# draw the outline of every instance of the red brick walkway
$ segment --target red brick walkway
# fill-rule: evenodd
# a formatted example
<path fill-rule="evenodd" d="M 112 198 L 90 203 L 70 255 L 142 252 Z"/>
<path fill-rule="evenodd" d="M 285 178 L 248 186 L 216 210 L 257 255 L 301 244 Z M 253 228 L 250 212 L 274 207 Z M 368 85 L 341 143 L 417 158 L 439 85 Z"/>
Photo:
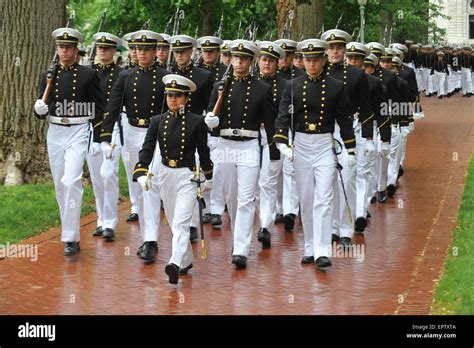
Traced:
<path fill-rule="evenodd" d="M 372 220 L 365 235 L 356 238 L 357 244 L 365 244 L 365 260 L 334 258 L 332 269 L 326 273 L 315 270 L 314 266 L 300 264 L 303 246 L 303 237 L 299 221 L 294 233 L 285 233 L 280 226 L 272 238 L 273 249 L 262 251 L 255 232 L 247 271 L 236 271 L 230 262 L 231 240 L 227 217 L 222 231 L 206 228 L 208 257 L 205 261 L 200 258 L 200 244 L 195 245 L 195 266 L 188 276 L 181 277 L 178 287 L 169 284 L 163 268 L 170 256 L 170 232 L 168 226 L 163 226 L 159 242 L 159 256 L 156 264 L 146 265 L 134 254 L 141 243 L 137 224 L 126 224 L 125 218 L 129 211 L 127 204 L 120 205 L 121 219 L 115 244 L 90 236 L 95 227 L 94 216 L 83 218 L 80 256 L 67 258 L 62 255 L 63 244 L 59 241 L 59 230 L 55 229 L 22 243 L 36 243 L 39 247 L 39 258 L 36 263 L 22 257 L 0 260 L 0 314 L 398 314 L 429 314 L 432 298 L 432 292 L 441 273 L 443 264 L 449 245 L 474 140 L 473 119 L 473 100 L 456 96 L 442 101 L 433 98 L 424 100 L 425 120 L 416 122 L 416 129 L 409 139 L 405 176 L 401 180 L 400 188 L 388 204 L 371 205 Z"/>

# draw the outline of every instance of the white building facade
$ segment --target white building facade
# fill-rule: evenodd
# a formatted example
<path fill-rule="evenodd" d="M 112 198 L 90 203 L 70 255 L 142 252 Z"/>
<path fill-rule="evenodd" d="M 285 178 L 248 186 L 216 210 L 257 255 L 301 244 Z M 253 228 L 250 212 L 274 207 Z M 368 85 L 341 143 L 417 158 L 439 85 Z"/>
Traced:
<path fill-rule="evenodd" d="M 474 44 L 474 0 L 430 0 L 430 2 L 443 7 L 441 11 L 444 15 L 451 17 L 448 19 L 437 17 L 436 22 L 437 26 L 446 30 L 446 42 L 449 44 Z"/>

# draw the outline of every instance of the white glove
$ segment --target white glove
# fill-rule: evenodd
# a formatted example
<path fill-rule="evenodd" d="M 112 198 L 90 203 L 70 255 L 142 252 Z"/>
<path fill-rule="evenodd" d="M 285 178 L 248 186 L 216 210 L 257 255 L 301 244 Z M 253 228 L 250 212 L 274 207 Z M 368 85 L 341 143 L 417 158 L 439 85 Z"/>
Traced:
<path fill-rule="evenodd" d="M 270 160 L 268 166 L 269 172 L 272 173 L 276 173 L 280 170 L 281 166 L 280 164 L 280 160 Z"/>
<path fill-rule="evenodd" d="M 415 130 L 415 126 L 414 122 L 411 122 L 408 127 L 408 128 L 410 132 L 410 133 L 414 131 Z"/>
<path fill-rule="evenodd" d="M 113 159 L 113 150 L 110 144 L 111 143 L 105 142 L 101 142 L 100 146 L 102 151 L 105 155 L 105 158 L 111 160 Z"/>
<path fill-rule="evenodd" d="M 206 124 L 208 127 L 208 128 L 212 129 L 218 126 L 219 124 L 219 118 L 212 113 L 213 112 L 208 112 L 205 117 L 204 119 Z"/>
<path fill-rule="evenodd" d="M 102 153 L 101 146 L 101 144 L 94 142 L 92 143 L 91 152 L 91 156 L 95 157 Z"/>
<path fill-rule="evenodd" d="M 212 178 L 211 180 L 207 180 L 205 181 L 203 186 L 201 190 L 201 193 L 204 193 L 212 190 Z"/>
<path fill-rule="evenodd" d="M 347 162 L 350 169 L 354 168 L 356 164 L 357 160 L 356 159 L 355 152 L 352 148 L 351 150 L 353 151 L 348 151 L 348 157 Z"/>
<path fill-rule="evenodd" d="M 285 144 L 281 143 L 276 143 L 276 145 L 281 154 L 286 157 L 291 161 L 295 160 L 294 159 L 294 152 L 290 147 Z"/>
<path fill-rule="evenodd" d="M 373 140 L 367 140 L 364 147 L 364 152 L 365 156 L 367 156 L 375 152 L 375 146 Z"/>
<path fill-rule="evenodd" d="M 44 103 L 42 99 L 37 99 L 34 105 L 34 109 L 37 114 L 40 115 L 46 115 L 49 111 L 49 107 Z"/>
<path fill-rule="evenodd" d="M 404 126 L 402 127 L 401 128 L 401 134 L 403 138 L 406 138 L 409 134 L 410 132 L 409 127 L 405 126 Z"/>
<path fill-rule="evenodd" d="M 424 119 L 423 118 L 425 117 L 424 112 L 417 112 L 419 113 L 414 113 L 413 116 L 414 120 Z"/>
<path fill-rule="evenodd" d="M 147 175 L 143 175 L 139 177 L 138 176 L 137 180 L 140 185 L 144 191 L 148 191 L 151 187 L 151 181 L 149 180 Z"/>
<path fill-rule="evenodd" d="M 389 154 L 390 152 L 390 144 L 387 142 L 382 142 L 381 147 L 381 156 L 386 158 Z"/>

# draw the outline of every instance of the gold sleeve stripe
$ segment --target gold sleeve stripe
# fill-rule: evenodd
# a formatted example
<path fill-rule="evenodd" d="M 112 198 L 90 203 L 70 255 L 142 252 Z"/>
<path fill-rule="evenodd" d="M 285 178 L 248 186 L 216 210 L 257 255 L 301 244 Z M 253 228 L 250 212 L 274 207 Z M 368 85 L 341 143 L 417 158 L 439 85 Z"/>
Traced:
<path fill-rule="evenodd" d="M 108 136 L 112 136 L 112 133 L 101 133 L 100 136 L 103 137 Z"/>
<path fill-rule="evenodd" d="M 362 122 L 362 124 L 364 124 L 369 120 L 373 118 L 374 114 L 373 112 L 372 115 L 367 118 L 367 119 Z"/>
<path fill-rule="evenodd" d="M 148 172 L 148 169 L 146 168 L 138 168 L 134 170 L 134 173 L 141 172 Z"/>
<path fill-rule="evenodd" d="M 280 134 L 276 134 L 275 133 L 274 138 L 278 137 L 288 140 L 288 137 L 284 135 Z"/>
<path fill-rule="evenodd" d="M 384 122 L 379 126 L 378 127 L 379 129 L 383 127 L 386 123 L 390 121 L 390 118 L 387 118 L 385 122 Z"/>
<path fill-rule="evenodd" d="M 347 144 L 355 142 L 355 138 L 353 139 L 351 139 L 344 141 L 344 144 Z"/>
<path fill-rule="evenodd" d="M 101 121 L 99 122 L 96 124 L 95 124 L 93 128 L 95 128 L 103 124 L 103 122 Z"/>

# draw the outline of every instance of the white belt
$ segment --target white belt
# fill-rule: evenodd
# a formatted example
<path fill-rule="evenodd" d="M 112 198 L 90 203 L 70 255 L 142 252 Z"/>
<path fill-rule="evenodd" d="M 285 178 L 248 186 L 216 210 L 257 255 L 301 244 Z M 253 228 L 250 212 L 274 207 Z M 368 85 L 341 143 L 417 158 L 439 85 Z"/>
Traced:
<path fill-rule="evenodd" d="M 220 136 L 231 136 L 244 137 L 257 138 L 259 137 L 259 133 L 258 131 L 254 131 L 242 129 L 223 129 L 221 130 L 220 131 Z"/>
<path fill-rule="evenodd" d="M 87 117 L 65 117 L 49 116 L 49 120 L 51 123 L 63 125 L 72 125 L 85 124 L 89 122 L 90 118 L 91 117 L 85 116 Z"/>

